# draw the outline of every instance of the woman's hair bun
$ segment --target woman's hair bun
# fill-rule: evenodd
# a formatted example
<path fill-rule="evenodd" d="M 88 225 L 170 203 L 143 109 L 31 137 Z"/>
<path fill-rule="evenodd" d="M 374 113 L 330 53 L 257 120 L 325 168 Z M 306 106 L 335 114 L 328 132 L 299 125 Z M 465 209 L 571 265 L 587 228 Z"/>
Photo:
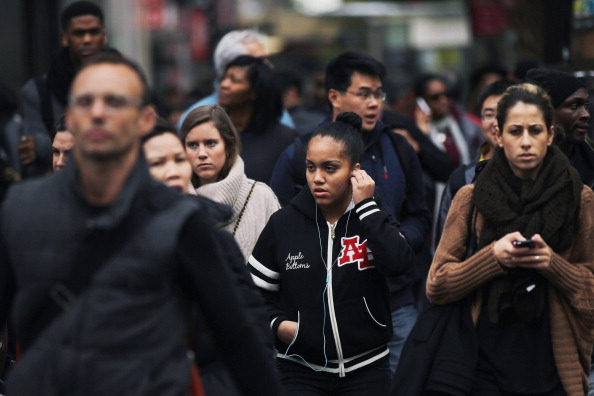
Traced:
<path fill-rule="evenodd" d="M 360 131 L 362 127 L 362 118 L 357 114 L 353 112 L 345 112 L 338 114 L 335 121 L 343 123 L 349 125 L 353 127 L 357 130 Z"/>
<path fill-rule="evenodd" d="M 308 147 L 315 138 L 328 138 L 340 144 L 345 157 L 350 159 L 351 166 L 360 162 L 364 152 L 364 148 L 361 136 L 362 118 L 354 112 L 344 112 L 338 114 L 334 122 L 328 122 L 320 125 L 311 137 Z"/>

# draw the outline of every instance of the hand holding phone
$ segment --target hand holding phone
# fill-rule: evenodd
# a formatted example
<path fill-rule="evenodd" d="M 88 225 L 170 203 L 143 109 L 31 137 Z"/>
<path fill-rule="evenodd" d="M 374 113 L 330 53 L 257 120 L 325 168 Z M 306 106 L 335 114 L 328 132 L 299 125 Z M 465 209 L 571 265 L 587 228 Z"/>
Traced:
<path fill-rule="evenodd" d="M 519 267 L 533 269 L 543 269 L 548 267 L 551 263 L 553 251 L 546 243 L 539 234 L 534 234 L 528 239 L 518 231 L 507 234 L 496 241 L 493 247 L 493 253 L 498 263 L 502 266 L 508 268 L 512 268 Z"/>
<path fill-rule="evenodd" d="M 415 107 L 414 114 L 414 118 L 417 125 L 421 131 L 428 135 L 430 133 L 431 121 L 431 111 L 426 101 L 421 97 L 417 97 L 416 101 L 417 105 Z"/>
<path fill-rule="evenodd" d="M 429 115 L 431 114 L 431 110 L 425 99 L 421 97 L 418 97 L 416 98 L 417 104 L 421 110 L 421 111 L 427 115 Z"/>
<path fill-rule="evenodd" d="M 522 241 L 516 240 L 512 241 L 512 245 L 516 248 L 534 248 L 535 246 L 535 242 L 530 239 L 529 239 Z"/>

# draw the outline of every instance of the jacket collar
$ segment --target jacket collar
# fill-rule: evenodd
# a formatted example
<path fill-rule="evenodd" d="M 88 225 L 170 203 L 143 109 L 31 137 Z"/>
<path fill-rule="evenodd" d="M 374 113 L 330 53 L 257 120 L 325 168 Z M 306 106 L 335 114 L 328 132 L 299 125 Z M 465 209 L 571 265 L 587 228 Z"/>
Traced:
<path fill-rule="evenodd" d="M 141 153 L 127 178 L 127 179 L 115 203 L 88 217 L 86 226 L 90 228 L 97 228 L 107 230 L 111 230 L 118 226 L 129 212 L 135 198 L 140 194 L 148 194 L 150 189 L 158 183 L 150 176 L 145 158 Z M 85 208 L 90 212 L 93 207 L 87 203 L 82 190 L 77 164 L 73 157 L 69 159 L 65 168 L 56 175 L 59 178 L 63 178 L 67 186 L 67 193 L 72 199 Z"/>
<path fill-rule="evenodd" d="M 315 220 L 316 204 L 314 199 L 306 183 L 302 189 L 295 197 L 291 202 L 290 205 L 300 212 L 306 217 L 312 220 Z M 323 218 L 321 215 L 318 210 L 318 218 Z"/>
<path fill-rule="evenodd" d="M 377 143 L 380 139 L 384 129 L 388 126 L 378 119 L 374 127 L 371 131 L 366 131 L 362 132 L 362 136 L 365 146 L 365 150 Z"/>
<path fill-rule="evenodd" d="M 320 210 L 316 210 L 317 205 L 313 196 L 307 185 L 305 185 L 301 191 L 297 194 L 290 204 L 292 206 L 310 220 L 315 221 L 316 219 L 316 212 L 318 221 L 326 222 Z M 345 214 L 354 208 L 354 204 L 352 200 L 347 208 Z M 341 217 L 341 220 L 344 216 L 344 213 Z"/>
<path fill-rule="evenodd" d="M 247 190 L 243 196 L 241 193 L 242 187 L 249 183 L 249 179 L 245 175 L 245 167 L 244 162 L 240 156 L 237 156 L 236 160 L 225 178 L 214 183 L 210 183 L 196 188 L 190 180 L 187 192 L 191 195 L 198 195 L 206 197 L 216 202 L 223 204 L 232 208 L 236 214 L 239 212 L 244 204 L 247 194 Z"/>

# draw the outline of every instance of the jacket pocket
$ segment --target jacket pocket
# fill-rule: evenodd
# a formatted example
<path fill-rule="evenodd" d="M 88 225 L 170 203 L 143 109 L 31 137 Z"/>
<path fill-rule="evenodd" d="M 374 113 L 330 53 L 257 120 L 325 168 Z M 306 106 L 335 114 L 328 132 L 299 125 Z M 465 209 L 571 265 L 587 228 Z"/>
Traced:
<path fill-rule="evenodd" d="M 288 356 L 299 356 L 308 361 L 313 360 L 319 353 L 322 357 L 324 354 L 319 351 L 323 349 L 323 344 L 321 331 L 322 329 L 321 324 L 311 319 L 316 317 L 315 313 L 306 309 L 297 312 L 297 327 L 294 336 L 289 345 L 285 344 L 279 352 Z"/>
<path fill-rule="evenodd" d="M 368 315 L 375 324 L 383 328 L 387 328 L 387 324 L 381 319 L 377 318 L 376 317 L 371 310 L 366 298 L 363 295 L 363 301 L 366 311 Z"/>
<path fill-rule="evenodd" d="M 297 311 L 297 324 L 295 332 L 291 342 L 289 345 L 293 345 L 295 342 L 299 334 L 300 327 L 301 323 L 300 311 Z"/>

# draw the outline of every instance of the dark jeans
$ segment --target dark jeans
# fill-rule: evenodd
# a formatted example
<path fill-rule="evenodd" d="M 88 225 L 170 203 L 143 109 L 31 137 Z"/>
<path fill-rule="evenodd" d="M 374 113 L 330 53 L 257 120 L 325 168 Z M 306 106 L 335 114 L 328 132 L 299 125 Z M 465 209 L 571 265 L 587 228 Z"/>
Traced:
<path fill-rule="evenodd" d="M 411 304 L 396 309 L 392 312 L 393 338 L 388 342 L 389 352 L 389 363 L 392 376 L 396 371 L 400 355 L 407 338 L 417 319 L 418 315 L 417 308 Z"/>
<path fill-rule="evenodd" d="M 337 374 L 322 372 L 317 372 L 308 367 L 282 359 L 276 360 L 281 375 L 281 379 L 287 396 L 388 396 L 391 379 L 388 358 L 384 357 L 371 365 L 349 372 L 342 378 Z"/>

